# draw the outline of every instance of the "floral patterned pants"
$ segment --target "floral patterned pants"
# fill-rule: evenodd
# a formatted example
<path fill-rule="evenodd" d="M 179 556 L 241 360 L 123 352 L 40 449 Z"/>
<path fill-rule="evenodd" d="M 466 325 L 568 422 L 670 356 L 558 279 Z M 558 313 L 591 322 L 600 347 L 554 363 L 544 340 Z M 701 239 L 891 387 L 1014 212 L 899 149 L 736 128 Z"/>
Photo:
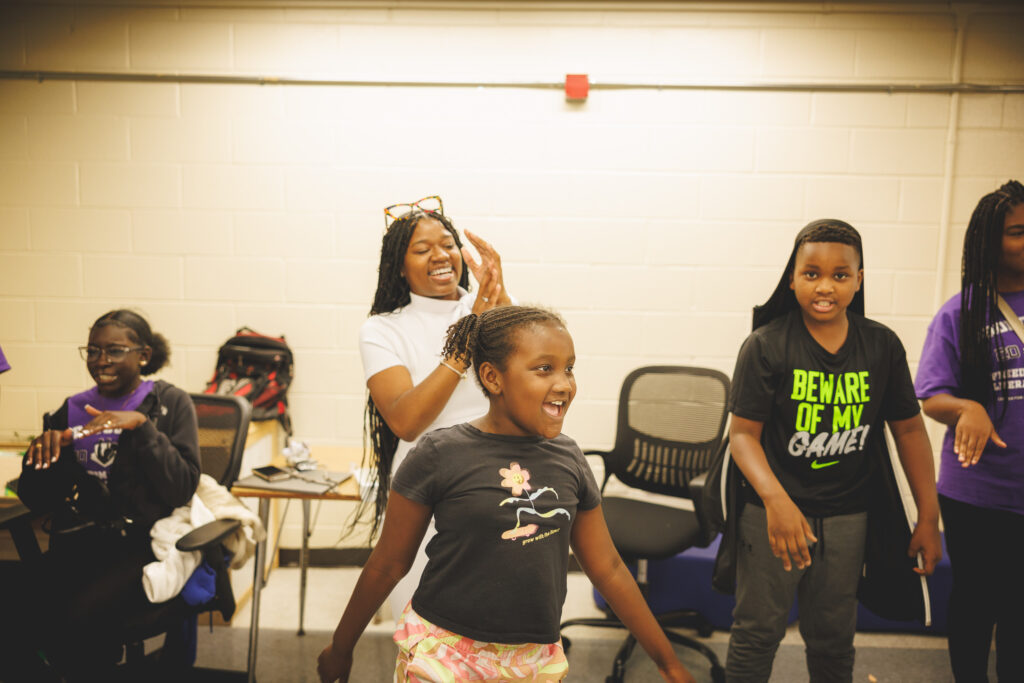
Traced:
<path fill-rule="evenodd" d="M 568 672 L 568 664 L 561 643 L 543 644 L 506 644 L 477 641 L 459 635 L 428 622 L 413 611 L 410 603 L 403 612 L 396 628 L 394 639 L 399 648 L 394 679 L 396 683 L 453 683 L 459 681 L 477 681 L 483 683 L 502 683 L 508 681 L 533 681 L 541 683 L 557 683 L 564 680 Z"/>

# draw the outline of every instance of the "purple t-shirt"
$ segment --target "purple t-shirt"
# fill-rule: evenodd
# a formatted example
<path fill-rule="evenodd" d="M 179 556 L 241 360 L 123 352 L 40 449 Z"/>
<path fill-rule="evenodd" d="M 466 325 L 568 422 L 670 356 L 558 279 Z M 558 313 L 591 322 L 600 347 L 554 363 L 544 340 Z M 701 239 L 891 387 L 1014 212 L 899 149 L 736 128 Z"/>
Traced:
<path fill-rule="evenodd" d="M 109 399 L 99 394 L 97 386 L 68 398 L 68 426 L 72 428 L 86 424 L 94 418 L 84 409 L 87 404 L 100 411 L 132 411 L 137 409 L 154 387 L 154 381 L 144 381 L 128 395 Z M 89 474 L 106 481 L 109 469 L 117 457 L 117 447 L 122 429 L 116 429 L 73 439 L 73 446 L 76 458 Z"/>
<path fill-rule="evenodd" d="M 6 359 L 1 347 L 0 349 L 0 373 L 6 372 L 12 368 Z"/>
<path fill-rule="evenodd" d="M 1002 408 L 1001 392 L 997 390 L 997 405 L 987 407 L 999 436 L 1008 444 L 1004 450 L 989 441 L 977 465 L 967 468 L 962 467 L 953 451 L 955 427 L 948 428 L 943 443 L 937 488 L 939 493 L 953 499 L 980 507 L 1002 509 L 1024 515 L 1024 352 L 1024 344 L 1001 316 L 995 328 L 1006 350 L 1007 368 L 1006 382 L 1008 403 L 1005 415 L 999 419 Z M 921 358 L 915 385 L 917 396 L 922 400 L 941 393 L 960 396 L 961 372 L 959 347 L 960 297 L 959 292 L 941 307 L 930 325 Z M 1024 291 L 1002 295 L 1018 316 L 1024 315 Z"/>

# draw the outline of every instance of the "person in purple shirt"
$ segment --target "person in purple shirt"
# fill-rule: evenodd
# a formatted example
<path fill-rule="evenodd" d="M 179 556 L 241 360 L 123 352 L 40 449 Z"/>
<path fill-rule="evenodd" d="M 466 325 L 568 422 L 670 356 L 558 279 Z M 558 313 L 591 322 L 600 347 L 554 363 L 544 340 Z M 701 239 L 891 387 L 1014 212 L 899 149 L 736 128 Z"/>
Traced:
<path fill-rule="evenodd" d="M 949 653 L 956 683 L 986 682 L 993 627 L 995 631 L 998 681 L 1024 681 L 1024 583 L 1021 579 L 1024 552 L 1024 344 L 998 306 L 1000 295 L 1018 319 L 1024 314 L 1024 185 L 1012 180 L 980 200 L 971 217 L 964 239 L 961 292 L 942 305 L 929 327 L 914 388 L 926 414 L 948 426 L 941 454 L 938 491 L 954 580 L 949 608 Z"/>
<path fill-rule="evenodd" d="M 192 499 L 200 476 L 198 433 L 194 407 L 187 392 L 166 382 L 147 378 L 168 363 L 169 343 L 139 314 L 124 309 L 109 312 L 95 321 L 81 353 L 95 386 L 67 398 L 58 410 L 44 418 L 43 432 L 30 443 L 23 460 L 18 487 L 19 499 L 35 513 L 51 515 L 49 549 L 40 559 L 24 569 L 25 576 L 0 586 L 0 595 L 11 618 L 0 629 L 0 657 L 5 662 L 4 681 L 47 680 L 58 673 L 66 681 L 112 680 L 112 668 L 121 657 L 120 624 L 150 609 L 142 584 L 142 567 L 154 559 L 149 531 L 153 523 Z M 55 671 L 31 670 L 36 651 L 42 651 Z M 82 516 L 69 515 L 68 499 L 73 498 Z M 96 522 L 82 529 L 82 521 Z"/>

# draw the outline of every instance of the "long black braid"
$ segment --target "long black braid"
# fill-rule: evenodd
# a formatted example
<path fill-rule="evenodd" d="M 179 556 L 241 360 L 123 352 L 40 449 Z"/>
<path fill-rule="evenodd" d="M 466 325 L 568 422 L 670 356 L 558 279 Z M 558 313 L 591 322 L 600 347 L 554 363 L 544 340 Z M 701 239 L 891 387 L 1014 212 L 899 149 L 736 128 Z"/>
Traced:
<path fill-rule="evenodd" d="M 414 209 L 394 221 L 383 236 L 378 273 L 378 283 L 369 315 L 389 313 L 408 305 L 411 301 L 409 285 L 401 273 L 410 240 L 420 220 L 427 218 L 436 219 L 452 236 L 461 254 L 462 242 L 451 220 L 440 213 Z M 371 542 L 381 523 L 386 505 L 393 459 L 400 440 L 392 431 L 368 394 L 365 408 L 363 438 L 363 468 L 371 467 L 376 472 L 377 494 L 374 504 L 374 515 L 370 535 Z M 468 270 L 463 263 L 459 285 L 468 291 L 470 287 Z M 355 519 L 362 518 L 364 501 L 358 508 Z"/>
<path fill-rule="evenodd" d="M 1001 420 L 1007 408 L 1007 389 L 1005 375 L 1007 368 L 1006 354 L 1001 335 L 992 333 L 993 327 L 1003 319 L 997 303 L 998 292 L 997 284 L 1004 226 L 1007 213 L 1024 202 L 1024 184 L 1011 180 L 995 191 L 982 197 L 972 215 L 964 237 L 961 283 L 960 351 L 962 384 L 964 397 L 978 402 L 985 406 L 993 406 L 997 399 L 995 384 L 999 385 L 999 396 L 1002 400 Z M 993 351 L 997 362 L 1000 381 L 993 382 Z"/>
<path fill-rule="evenodd" d="M 526 325 L 554 324 L 565 328 L 565 323 L 557 313 L 542 308 L 522 306 L 503 306 L 486 311 L 480 315 L 472 314 L 465 316 L 449 328 L 443 351 L 444 357 L 458 358 L 468 364 L 472 364 L 477 373 L 476 379 L 485 396 L 490 396 L 479 379 L 479 368 L 485 361 L 502 370 L 506 369 L 506 361 L 516 348 L 515 332 Z"/>

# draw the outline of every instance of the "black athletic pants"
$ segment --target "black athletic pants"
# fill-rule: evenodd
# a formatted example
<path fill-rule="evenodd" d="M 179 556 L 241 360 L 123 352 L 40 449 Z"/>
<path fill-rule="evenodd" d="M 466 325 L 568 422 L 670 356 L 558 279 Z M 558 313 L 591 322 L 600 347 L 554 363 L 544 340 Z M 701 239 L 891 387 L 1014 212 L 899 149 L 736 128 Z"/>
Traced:
<path fill-rule="evenodd" d="M 939 495 L 945 528 L 946 542 L 952 567 L 953 583 L 949 606 L 949 653 L 956 683 L 985 683 L 993 631 L 995 627 L 997 677 L 1000 683 L 1024 683 L 1024 515 L 1002 510 L 978 507 Z"/>

